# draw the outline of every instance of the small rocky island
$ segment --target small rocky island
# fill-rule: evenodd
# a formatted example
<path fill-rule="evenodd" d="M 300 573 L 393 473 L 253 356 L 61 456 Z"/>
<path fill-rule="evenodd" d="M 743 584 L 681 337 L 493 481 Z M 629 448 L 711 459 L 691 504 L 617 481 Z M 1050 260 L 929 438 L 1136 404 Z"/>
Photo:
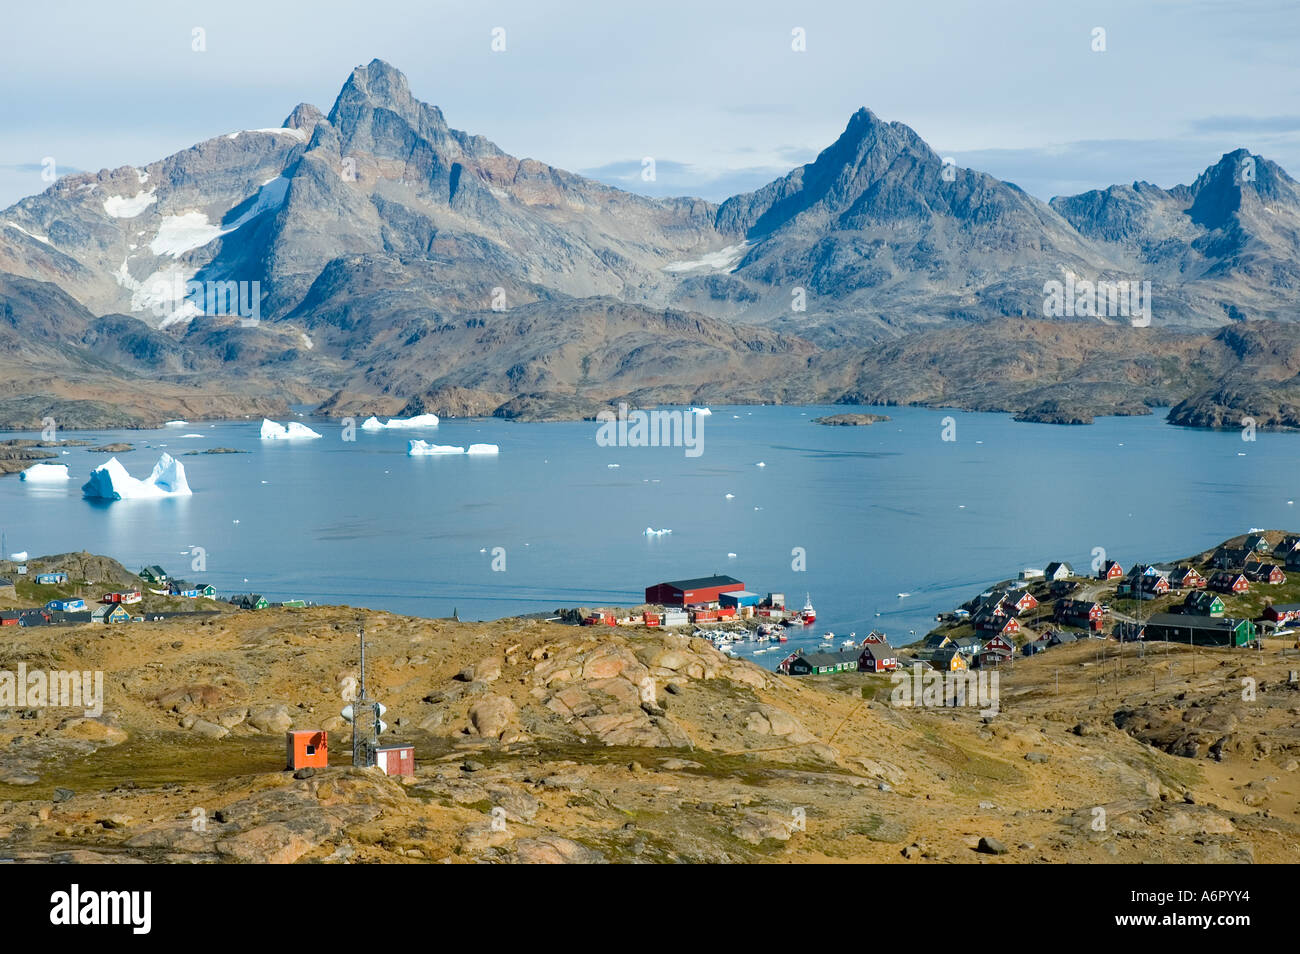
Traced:
<path fill-rule="evenodd" d="M 830 426 L 867 426 L 881 422 L 887 422 L 891 420 L 890 416 L 861 413 L 842 413 L 813 419 L 812 423 Z"/>
<path fill-rule="evenodd" d="M 87 448 L 88 452 L 93 453 L 123 453 L 133 451 L 134 447 L 130 443 L 117 442 L 102 445 L 97 447 Z"/>
<path fill-rule="evenodd" d="M 223 447 L 218 447 L 202 450 L 194 450 L 185 452 L 182 456 L 193 456 L 209 454 L 233 454 L 250 453 L 245 450 Z"/>

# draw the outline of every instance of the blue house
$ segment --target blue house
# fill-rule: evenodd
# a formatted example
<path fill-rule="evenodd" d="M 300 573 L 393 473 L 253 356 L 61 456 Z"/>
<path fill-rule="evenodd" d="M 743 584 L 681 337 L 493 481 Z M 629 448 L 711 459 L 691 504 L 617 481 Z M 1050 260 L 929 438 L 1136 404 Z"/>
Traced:
<path fill-rule="evenodd" d="M 58 572 L 37 574 L 35 577 L 35 583 L 42 585 L 50 585 L 66 583 L 69 581 L 66 572 Z"/>
<path fill-rule="evenodd" d="M 46 609 L 51 611 L 70 612 L 80 612 L 88 609 L 84 599 L 76 598 L 64 600 L 50 600 L 46 605 Z"/>

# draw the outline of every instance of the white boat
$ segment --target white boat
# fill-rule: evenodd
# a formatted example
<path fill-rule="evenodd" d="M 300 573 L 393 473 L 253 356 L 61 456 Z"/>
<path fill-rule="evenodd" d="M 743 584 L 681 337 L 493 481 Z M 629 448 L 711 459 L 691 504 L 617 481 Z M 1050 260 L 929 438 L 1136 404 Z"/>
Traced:
<path fill-rule="evenodd" d="M 855 648 L 856 644 L 854 640 L 850 639 L 846 639 L 840 644 L 842 649 L 848 649 Z"/>

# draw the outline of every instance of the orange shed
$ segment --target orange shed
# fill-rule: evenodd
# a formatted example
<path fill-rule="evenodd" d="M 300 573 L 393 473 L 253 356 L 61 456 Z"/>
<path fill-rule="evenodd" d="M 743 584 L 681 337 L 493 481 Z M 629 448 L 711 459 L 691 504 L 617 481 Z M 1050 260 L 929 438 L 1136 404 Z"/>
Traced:
<path fill-rule="evenodd" d="M 294 770 L 307 767 L 318 768 L 328 767 L 327 733 L 321 730 L 292 730 L 286 733 L 287 755 L 287 769 Z"/>

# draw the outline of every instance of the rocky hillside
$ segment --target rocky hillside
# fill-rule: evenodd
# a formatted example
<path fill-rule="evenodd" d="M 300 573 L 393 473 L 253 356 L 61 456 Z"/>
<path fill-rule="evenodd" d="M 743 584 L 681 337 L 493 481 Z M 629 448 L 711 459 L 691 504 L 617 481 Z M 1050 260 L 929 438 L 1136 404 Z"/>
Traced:
<path fill-rule="evenodd" d="M 465 624 L 322 608 L 226 614 L 213 619 L 17 633 L 0 646 L 0 664 L 104 670 L 105 710 L 97 719 L 75 710 L 0 710 L 0 856 L 25 861 L 684 862 L 866 860 L 905 863 L 981 861 L 1293 862 L 1300 830 L 1299 699 L 1276 645 L 1258 654 L 1183 650 L 1096 662 L 1094 646 L 1059 648 L 1050 662 L 1027 658 L 1003 675 L 1000 714 L 983 719 L 976 709 L 894 708 L 887 679 L 858 673 L 796 679 L 725 657 L 703 641 L 652 631 L 589 629 L 536 621 Z M 418 769 L 406 782 L 348 766 L 347 730 L 338 713 L 357 672 L 356 625 L 366 628 L 369 688 L 386 704 L 393 737 L 415 742 Z M 329 730 L 332 766 L 321 771 L 284 772 L 284 731 L 290 727 Z M 1241 702 L 1240 678 L 1257 679 L 1257 699 Z"/>

